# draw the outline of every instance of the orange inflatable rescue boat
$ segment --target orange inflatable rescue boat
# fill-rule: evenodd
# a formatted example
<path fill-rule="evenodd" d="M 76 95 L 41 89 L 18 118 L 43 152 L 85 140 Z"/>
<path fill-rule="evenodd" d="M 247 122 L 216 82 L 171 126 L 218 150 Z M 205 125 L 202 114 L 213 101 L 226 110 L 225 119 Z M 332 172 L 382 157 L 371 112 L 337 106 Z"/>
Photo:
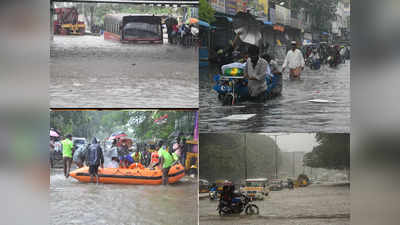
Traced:
<path fill-rule="evenodd" d="M 99 168 L 98 175 L 99 173 L 99 183 L 131 184 L 148 184 L 157 185 L 162 184 L 162 171 L 158 168 L 152 169 L 148 168 L 144 168 L 142 164 L 134 163 L 128 168 Z M 175 183 L 181 179 L 185 174 L 184 167 L 180 164 L 176 164 L 171 167 L 169 171 L 169 177 L 168 179 L 169 183 Z M 70 176 L 76 179 L 81 182 L 90 182 L 90 176 L 88 172 L 88 167 L 83 167 L 70 172 Z M 94 182 L 96 182 L 96 178 L 94 178 Z"/>

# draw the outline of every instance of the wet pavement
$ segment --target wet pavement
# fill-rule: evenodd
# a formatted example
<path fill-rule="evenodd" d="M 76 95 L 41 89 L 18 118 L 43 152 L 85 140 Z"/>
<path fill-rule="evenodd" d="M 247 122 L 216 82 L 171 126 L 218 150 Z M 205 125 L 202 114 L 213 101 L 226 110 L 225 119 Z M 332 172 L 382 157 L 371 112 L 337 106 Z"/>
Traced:
<path fill-rule="evenodd" d="M 349 186 L 324 185 L 312 185 L 308 187 L 291 190 L 285 189 L 281 191 L 277 191 L 271 192 L 269 197 L 262 201 L 257 201 L 253 202 L 260 208 L 260 214 L 257 216 L 248 216 L 244 214 L 239 215 L 219 216 L 216 210 L 218 201 L 211 201 L 207 199 L 199 201 L 199 211 L 200 225 L 205 224 L 210 225 L 231 224 L 245 224 L 260 225 L 264 224 L 273 225 L 323 225 L 327 224 L 332 225 L 350 225 L 350 190 Z"/>
<path fill-rule="evenodd" d="M 287 71 L 283 76 L 283 85 L 282 96 L 276 98 L 263 103 L 242 102 L 232 106 L 223 106 L 217 97 L 217 93 L 212 88 L 215 83 L 212 79 L 217 70 L 216 68 L 200 68 L 200 116 L 199 127 L 201 132 L 314 132 L 350 132 L 350 60 L 345 63 L 340 65 L 336 69 L 323 65 L 320 70 L 311 70 L 306 67 L 301 76 L 301 80 L 289 80 Z M 237 115 L 240 114 L 255 114 L 253 118 L 234 121 L 223 119 L 231 115 Z M 322 99 L 335 101 L 335 103 L 312 103 L 307 101 L 313 99 Z"/>
<path fill-rule="evenodd" d="M 129 185 L 107 184 L 81 183 L 72 178 L 65 179 L 63 175 L 62 169 L 52 169 L 50 176 L 50 188 L 49 192 L 50 196 L 50 224 L 54 225 L 58 224 L 62 225 L 71 224 L 129 224 L 142 225 L 171 224 L 194 225 L 198 223 L 197 192 L 197 185 L 192 178 L 186 177 L 176 184 L 166 186 L 158 185 L 154 186 L 150 185 Z"/>
<path fill-rule="evenodd" d="M 51 42 L 50 59 L 50 83 L 49 87 L 50 107 L 55 108 L 75 107 L 122 108 L 198 108 L 198 48 L 184 48 L 180 46 L 165 44 L 123 44 L 111 41 L 105 41 L 102 36 L 87 36 L 54 36 L 54 41 Z"/>

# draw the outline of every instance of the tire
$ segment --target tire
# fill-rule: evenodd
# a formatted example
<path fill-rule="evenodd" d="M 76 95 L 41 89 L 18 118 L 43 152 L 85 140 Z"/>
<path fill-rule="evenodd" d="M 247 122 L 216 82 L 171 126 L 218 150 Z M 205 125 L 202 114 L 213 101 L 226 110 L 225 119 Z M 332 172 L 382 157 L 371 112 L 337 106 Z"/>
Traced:
<path fill-rule="evenodd" d="M 213 197 L 210 191 L 209 194 L 209 199 L 211 200 L 215 200 L 217 198 L 215 196 Z"/>
<path fill-rule="evenodd" d="M 259 209 L 257 205 L 253 204 L 250 204 L 246 207 L 245 212 L 248 215 L 258 215 L 259 213 Z"/>
<path fill-rule="evenodd" d="M 228 214 L 220 208 L 219 208 L 218 212 L 220 216 L 224 216 Z"/>

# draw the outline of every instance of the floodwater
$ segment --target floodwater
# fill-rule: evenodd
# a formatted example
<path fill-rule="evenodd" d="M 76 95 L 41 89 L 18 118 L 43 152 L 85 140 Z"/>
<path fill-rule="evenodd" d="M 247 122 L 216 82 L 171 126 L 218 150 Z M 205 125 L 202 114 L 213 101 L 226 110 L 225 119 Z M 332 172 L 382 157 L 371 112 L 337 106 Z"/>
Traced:
<path fill-rule="evenodd" d="M 252 202 L 259 207 L 260 212 L 258 216 L 248 216 L 243 213 L 240 215 L 230 215 L 221 217 L 216 210 L 218 201 L 211 201 L 206 198 L 199 201 L 199 209 L 200 225 L 240 224 L 247 224 L 260 225 L 265 224 L 280 225 L 323 225 L 327 224 L 332 225 L 350 225 L 350 189 L 348 185 L 343 186 L 331 185 L 313 185 L 303 188 L 299 188 L 292 190 L 285 189 L 281 191 L 276 191 L 270 192 L 270 195 L 263 200 Z"/>
<path fill-rule="evenodd" d="M 161 185 L 131 185 L 82 183 L 71 177 L 66 179 L 63 174 L 63 169 L 52 169 L 50 175 L 50 224 L 55 225 L 79 224 L 108 225 L 156 225 L 163 224 L 194 225 L 198 225 L 198 192 L 196 179 L 186 176 L 177 183 L 165 186 Z M 105 152 L 105 168 L 109 164 L 110 160 L 109 156 L 111 152 Z"/>
<path fill-rule="evenodd" d="M 184 48 L 180 46 L 165 44 L 124 44 L 112 41 L 107 41 L 101 36 L 88 36 L 55 36 L 51 43 L 50 56 L 50 84 L 49 88 L 50 102 L 50 108 L 62 107 L 129 108 L 169 108 L 173 107 L 184 108 L 198 108 L 198 48 Z"/>
<path fill-rule="evenodd" d="M 331 68 L 327 65 L 323 65 L 320 70 L 311 70 L 306 67 L 302 73 L 301 80 L 290 80 L 286 71 L 283 76 L 283 85 L 282 96 L 266 101 L 266 103 L 257 103 L 247 102 L 239 103 L 233 106 L 222 106 L 222 103 L 218 100 L 216 92 L 211 88 L 214 86 L 213 75 L 218 72 L 216 68 L 200 68 L 200 116 L 199 127 L 201 132 L 236 132 L 234 131 L 246 132 L 350 132 L 350 60 L 345 63 L 340 65 L 336 68 Z M 234 121 L 223 119 L 231 115 L 243 115 L 245 114 L 255 114 L 255 116 L 248 119 Z M 335 101 L 335 103 L 312 103 L 307 100 L 320 99 Z"/>

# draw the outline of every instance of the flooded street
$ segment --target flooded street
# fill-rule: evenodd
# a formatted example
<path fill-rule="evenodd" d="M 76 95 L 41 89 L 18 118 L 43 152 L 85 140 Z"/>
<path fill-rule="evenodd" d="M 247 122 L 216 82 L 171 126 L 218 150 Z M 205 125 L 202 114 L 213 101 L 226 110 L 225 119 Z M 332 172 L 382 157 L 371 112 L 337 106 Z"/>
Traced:
<path fill-rule="evenodd" d="M 198 108 L 198 48 L 184 48 L 180 46 L 165 44 L 122 44 L 118 42 L 107 41 L 101 36 L 54 36 L 54 41 L 51 42 L 50 61 L 50 84 L 49 88 L 50 102 L 50 107 L 54 108 L 75 107 L 116 108 L 169 108 L 173 107 L 182 108 Z"/>
<path fill-rule="evenodd" d="M 349 186 L 322 185 L 312 185 L 308 187 L 295 189 L 290 191 L 287 189 L 271 192 L 269 197 L 267 197 L 262 201 L 257 201 L 253 202 L 260 208 L 260 214 L 257 216 L 246 216 L 243 212 L 240 216 L 236 215 L 232 215 L 221 217 L 216 210 L 218 201 L 211 201 L 207 198 L 199 201 L 200 224 L 218 225 L 223 224 L 245 224 L 260 225 L 264 224 L 275 225 L 290 225 L 294 224 L 299 225 L 323 225 L 327 224 L 334 225 L 350 225 L 350 190 Z"/>
<path fill-rule="evenodd" d="M 56 225 L 75 224 L 130 224 L 141 225 L 164 224 L 197 224 L 197 185 L 192 179 L 185 177 L 177 184 L 166 186 L 105 184 L 81 183 L 72 178 L 65 179 L 62 170 L 56 169 L 51 171 L 50 178 L 50 224 Z"/>
<path fill-rule="evenodd" d="M 201 132 L 285 132 L 311 132 L 315 131 L 324 132 L 350 132 L 350 60 L 345 63 L 340 65 L 336 68 L 330 68 L 326 65 L 323 65 L 320 70 L 314 71 L 306 67 L 302 73 L 301 80 L 293 81 L 289 80 L 287 71 L 283 76 L 283 85 L 282 96 L 269 100 L 265 103 L 255 103 L 247 102 L 239 103 L 233 106 L 222 106 L 222 104 L 218 99 L 217 94 L 212 88 L 215 83 L 213 79 L 216 69 L 204 68 L 200 69 L 200 122 L 199 126 Z M 255 114 L 255 116 L 247 120 L 240 120 L 232 121 L 224 119 L 225 117 L 240 114 Z M 312 103 L 307 100 L 320 99 L 335 101 L 335 103 Z"/>

